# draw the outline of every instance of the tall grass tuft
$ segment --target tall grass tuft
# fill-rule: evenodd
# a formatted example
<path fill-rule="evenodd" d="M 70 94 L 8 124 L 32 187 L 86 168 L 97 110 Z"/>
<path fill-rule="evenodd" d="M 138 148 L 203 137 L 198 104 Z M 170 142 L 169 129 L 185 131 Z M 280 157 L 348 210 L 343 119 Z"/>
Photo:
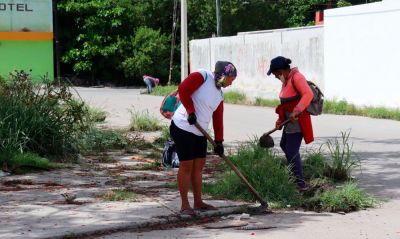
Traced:
<path fill-rule="evenodd" d="M 294 187 L 293 180 L 290 176 L 290 172 L 288 168 L 282 164 L 280 159 L 271 151 L 259 147 L 256 141 L 240 145 L 236 155 L 231 156 L 232 161 L 239 169 L 242 173 L 262 196 L 267 198 L 269 201 L 285 207 L 287 204 L 296 205 L 299 199 Z M 203 188 L 205 192 L 215 196 L 223 197 L 229 199 L 239 199 L 253 201 L 256 199 L 233 171 L 227 171 L 219 181 L 213 185 L 207 185 Z"/>
<path fill-rule="evenodd" d="M 160 121 L 160 119 L 154 116 L 149 114 L 148 110 L 146 110 L 141 112 L 137 111 L 131 111 L 131 117 L 130 130 L 135 131 L 156 131 L 161 129 L 162 127 Z"/>
<path fill-rule="evenodd" d="M 353 144 L 349 142 L 350 131 L 345 132 L 341 132 L 341 136 L 339 138 L 329 139 L 326 143 L 329 152 L 330 158 L 328 162 L 326 175 L 331 178 L 337 181 L 345 181 L 351 177 L 351 173 L 353 169 L 360 166 L 361 164 L 360 160 L 355 156 L 352 150 Z"/>

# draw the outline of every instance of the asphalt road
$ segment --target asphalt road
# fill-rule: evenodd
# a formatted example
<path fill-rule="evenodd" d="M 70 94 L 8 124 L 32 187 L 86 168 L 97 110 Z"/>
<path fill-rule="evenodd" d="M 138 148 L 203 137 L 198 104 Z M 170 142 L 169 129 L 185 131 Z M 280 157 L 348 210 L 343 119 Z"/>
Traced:
<path fill-rule="evenodd" d="M 237 231 L 231 229 L 221 230 L 205 230 L 200 227 L 195 227 L 163 231 L 154 231 L 146 233 L 123 233 L 111 235 L 105 238 L 247 238 L 297 238 L 370 238 L 400 238 L 400 175 L 400 122 L 391 120 L 385 120 L 354 116 L 323 115 L 313 118 L 314 133 L 317 142 L 303 147 L 303 149 L 318 148 L 320 144 L 329 139 L 340 136 L 341 132 L 350 131 L 350 140 L 353 144 L 353 150 L 362 162 L 362 168 L 354 173 L 362 187 L 372 194 L 387 201 L 384 205 L 376 209 L 352 213 L 347 215 L 294 212 L 285 213 L 272 216 L 262 216 L 255 219 L 265 223 L 271 223 L 278 227 L 274 229 L 258 231 L 253 235 L 249 232 Z M 159 107 L 163 97 L 140 95 L 139 89 L 83 88 L 77 88 L 81 97 L 90 104 L 109 112 L 107 123 L 113 127 L 125 127 L 129 124 L 130 118 L 129 110 L 141 111 L 145 110 L 161 119 Z M 272 108 L 226 104 L 224 116 L 225 142 L 230 143 L 248 140 L 267 131 L 273 127 L 277 116 Z M 281 132 L 275 132 L 274 136 L 277 144 Z M 163 119 L 166 125 L 169 122 Z"/>

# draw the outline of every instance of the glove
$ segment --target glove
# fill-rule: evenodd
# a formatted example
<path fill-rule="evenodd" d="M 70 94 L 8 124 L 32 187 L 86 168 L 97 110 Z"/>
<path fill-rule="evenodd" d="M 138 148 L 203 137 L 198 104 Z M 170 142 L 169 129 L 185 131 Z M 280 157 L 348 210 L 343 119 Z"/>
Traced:
<path fill-rule="evenodd" d="M 222 141 L 216 141 L 215 144 L 216 142 L 216 146 L 214 148 L 214 153 L 220 156 L 221 158 L 224 154 L 224 147 Z"/>
<path fill-rule="evenodd" d="M 192 125 L 196 123 L 197 122 L 197 118 L 195 114 L 196 113 L 190 113 L 187 119 L 190 125 Z"/>

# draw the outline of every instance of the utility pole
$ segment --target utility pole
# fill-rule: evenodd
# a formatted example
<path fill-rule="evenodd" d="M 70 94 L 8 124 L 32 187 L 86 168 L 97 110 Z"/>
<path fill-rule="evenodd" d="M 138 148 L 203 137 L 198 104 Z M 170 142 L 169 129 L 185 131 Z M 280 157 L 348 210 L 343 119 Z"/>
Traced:
<path fill-rule="evenodd" d="M 55 66 L 55 77 L 58 81 L 60 78 L 60 55 L 58 27 L 58 23 L 57 4 L 57 0 L 52 0 L 53 20 L 53 32 L 54 36 L 53 45 L 54 52 Z"/>
<path fill-rule="evenodd" d="M 173 12 L 173 16 L 172 33 L 171 45 L 170 58 L 170 65 L 169 72 L 168 83 L 166 84 L 170 85 L 171 84 L 172 76 L 173 60 L 175 48 L 175 44 L 177 23 L 177 17 L 178 0 L 174 0 Z"/>
<path fill-rule="evenodd" d="M 181 81 L 182 81 L 187 77 L 188 73 L 188 51 L 187 30 L 187 0 L 181 0 Z"/>
<path fill-rule="evenodd" d="M 217 37 L 220 37 L 221 35 L 221 5 L 220 0 L 216 0 L 216 13 L 217 29 Z"/>

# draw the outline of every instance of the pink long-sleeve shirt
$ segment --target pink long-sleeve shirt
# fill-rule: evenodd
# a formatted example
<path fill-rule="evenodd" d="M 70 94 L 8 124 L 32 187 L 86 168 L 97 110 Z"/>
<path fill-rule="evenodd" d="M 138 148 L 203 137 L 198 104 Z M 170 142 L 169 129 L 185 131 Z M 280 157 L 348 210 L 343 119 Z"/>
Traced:
<path fill-rule="evenodd" d="M 292 71 L 290 72 L 286 81 L 282 86 L 279 96 L 282 99 L 286 99 L 294 97 L 300 94 L 300 99 L 298 103 L 295 107 L 293 111 L 296 112 L 302 112 L 308 107 L 311 102 L 313 98 L 313 93 L 307 82 L 305 77 L 300 73 L 297 67 L 294 68 L 290 70 Z"/>

